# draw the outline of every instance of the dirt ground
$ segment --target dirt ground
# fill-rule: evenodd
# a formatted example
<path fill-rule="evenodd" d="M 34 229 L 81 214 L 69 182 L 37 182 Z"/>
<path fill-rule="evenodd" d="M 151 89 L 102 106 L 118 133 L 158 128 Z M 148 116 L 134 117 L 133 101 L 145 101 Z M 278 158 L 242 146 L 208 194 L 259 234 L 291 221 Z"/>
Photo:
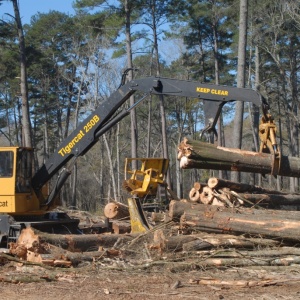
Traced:
<path fill-rule="evenodd" d="M 216 255 L 214 250 L 204 253 L 185 254 L 181 252 L 161 252 L 157 249 L 149 250 L 150 241 L 154 238 L 147 234 L 144 238 L 137 239 L 135 243 L 130 243 L 131 247 L 119 245 L 122 255 L 118 256 L 108 256 L 86 261 L 80 260 L 76 266 L 70 267 L 56 267 L 25 262 L 21 262 L 0 252 L 0 299 L 7 300 L 21 299 L 26 300 L 58 300 L 121 299 L 158 300 L 171 299 L 213 299 L 248 300 L 257 299 L 262 300 L 285 299 L 300 299 L 300 261 L 296 259 L 283 261 L 286 265 L 276 266 L 266 263 L 266 257 L 255 257 L 249 256 L 245 261 L 236 259 L 244 266 L 231 264 L 217 268 L 219 256 L 215 256 L 214 264 L 208 264 L 208 260 Z M 268 258 L 271 252 L 266 252 Z M 231 251 L 224 255 L 230 255 Z M 227 256 L 234 258 L 238 256 Z"/>
<path fill-rule="evenodd" d="M 149 267 L 144 264 L 140 267 L 131 265 L 130 262 L 112 261 L 108 264 L 102 261 L 75 268 L 62 268 L 31 265 L 14 262 L 3 263 L 0 267 L 0 291 L 1 299 L 44 300 L 62 299 L 66 300 L 71 299 L 141 299 L 187 299 L 260 299 L 300 299 L 300 267 L 297 265 L 285 267 L 253 268 L 237 268 L 233 267 L 220 269 L 214 268 L 193 270 L 192 262 L 188 270 L 180 270 L 176 267 L 176 263 Z"/>

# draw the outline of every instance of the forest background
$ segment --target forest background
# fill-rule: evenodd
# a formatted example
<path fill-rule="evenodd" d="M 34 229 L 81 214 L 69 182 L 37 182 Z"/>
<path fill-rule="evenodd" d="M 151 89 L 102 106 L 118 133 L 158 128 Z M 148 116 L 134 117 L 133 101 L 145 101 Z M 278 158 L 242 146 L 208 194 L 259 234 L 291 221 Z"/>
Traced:
<path fill-rule="evenodd" d="M 266 0 L 236 0 L 214 1 L 152 0 L 130 1 L 77 0 L 72 3 L 76 14 L 71 15 L 53 10 L 48 13 L 36 13 L 26 25 L 15 15 L 7 15 L 0 22 L 0 146 L 17 145 L 34 147 L 37 169 L 84 118 L 107 99 L 120 85 L 122 73 L 128 68 L 136 70 L 128 72 L 127 80 L 149 76 L 159 76 L 233 86 L 239 85 L 238 58 L 242 48 L 246 51 L 243 66 L 243 87 L 257 89 L 267 99 L 278 128 L 280 146 L 286 156 L 299 156 L 299 83 L 300 49 L 299 31 L 300 27 L 300 1 Z M 177 159 L 177 146 L 185 135 L 197 140 L 204 125 L 202 103 L 199 99 L 190 99 L 175 97 L 156 98 L 152 96 L 136 108 L 133 112 L 100 138 L 99 142 L 74 166 L 72 175 L 62 192 L 63 205 L 91 211 L 98 211 L 111 199 L 122 201 L 129 195 L 121 188 L 124 177 L 124 163 L 126 157 L 166 157 L 171 159 L 167 182 L 180 198 L 188 197 L 188 192 L 196 181 L 204 182 L 213 175 L 230 179 L 230 173 L 205 170 L 180 170 Z M 258 108 L 249 103 L 239 108 L 233 103 L 225 106 L 218 128 L 220 145 L 258 151 Z M 241 181 L 294 192 L 299 192 L 299 179 L 242 174 Z M 247 29 L 243 46 L 240 32 L 241 24 L 246 24 Z M 128 107 L 138 99 L 137 95 L 123 105 Z M 0 0 L 8 2 L 17 9 L 17 0 Z M 242 119 L 238 117 L 238 108 L 242 111 Z M 26 83 L 21 81 L 26 75 Z"/>

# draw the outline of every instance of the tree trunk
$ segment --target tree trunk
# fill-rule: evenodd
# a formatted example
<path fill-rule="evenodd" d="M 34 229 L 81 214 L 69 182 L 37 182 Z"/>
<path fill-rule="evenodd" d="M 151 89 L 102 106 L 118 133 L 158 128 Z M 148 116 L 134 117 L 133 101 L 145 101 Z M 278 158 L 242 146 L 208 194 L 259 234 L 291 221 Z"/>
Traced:
<path fill-rule="evenodd" d="M 252 104 L 253 123 L 252 128 L 253 126 L 253 142 L 255 146 L 255 151 L 259 151 L 259 107 L 254 104 Z M 259 47 L 255 45 L 255 88 L 259 93 L 260 91 L 260 54 Z M 262 179 L 262 177 L 259 173 L 258 178 L 258 185 L 261 185 Z M 253 185 L 254 184 L 256 184 L 255 180 L 257 176 L 253 175 L 254 179 Z"/>
<path fill-rule="evenodd" d="M 25 48 L 25 42 L 24 38 L 22 25 L 17 0 L 12 0 L 17 28 L 19 41 L 20 59 L 20 85 L 22 101 L 22 130 L 23 134 L 22 145 L 25 147 L 32 147 L 32 138 L 29 108 L 28 94 L 27 75 L 26 63 Z"/>
<path fill-rule="evenodd" d="M 106 134 L 103 134 L 103 139 L 107 150 L 108 158 L 110 169 L 110 174 L 112 185 L 113 191 L 113 195 L 114 199 L 117 199 L 116 184 L 115 180 L 115 176 L 113 166 L 111 150 L 108 143 L 106 136 Z"/>
<path fill-rule="evenodd" d="M 150 156 L 151 134 L 151 127 L 152 117 L 151 119 L 152 111 L 152 95 L 150 95 L 151 99 L 148 102 L 148 112 L 147 129 L 147 134 L 146 151 L 146 157 L 152 157 Z"/>
<path fill-rule="evenodd" d="M 156 0 L 152 1 L 151 2 L 151 8 L 152 22 L 151 27 L 153 32 L 154 42 L 154 46 L 153 44 L 155 58 L 156 66 L 156 75 L 160 77 L 160 65 L 159 56 L 157 32 L 156 11 Z M 169 158 L 168 150 L 167 133 L 166 118 L 164 104 L 164 99 L 163 95 L 160 95 L 159 97 L 161 121 L 161 125 L 163 152 L 163 157 L 165 158 Z M 169 167 L 166 174 L 166 179 L 167 185 L 171 188 L 172 188 L 171 183 L 170 172 Z"/>
<path fill-rule="evenodd" d="M 246 56 L 247 34 L 247 24 L 248 4 L 248 0 L 240 0 L 240 9 L 239 32 L 238 57 L 237 82 L 237 87 L 245 87 L 245 70 Z M 234 148 L 238 148 L 241 149 L 242 143 L 243 116 L 244 106 L 244 102 L 240 101 L 236 101 L 236 106 L 234 122 L 233 143 Z M 231 180 L 234 181 L 239 182 L 240 176 L 238 172 L 232 172 L 231 176 Z"/>
<path fill-rule="evenodd" d="M 124 1 L 125 15 L 126 20 L 125 23 L 125 28 L 126 44 L 127 62 L 127 66 L 129 70 L 127 79 L 130 81 L 133 79 L 133 73 L 132 69 L 133 65 L 132 60 L 132 54 L 131 31 L 131 16 L 130 1 L 126 0 Z M 133 158 L 137 158 L 137 135 L 138 137 L 137 128 L 137 124 L 136 111 L 137 110 L 133 109 L 130 111 L 131 121 L 131 157 Z M 132 169 L 137 169 L 137 161 L 133 159 L 132 164 Z M 134 96 L 131 96 L 129 101 L 131 106 L 134 105 L 135 99 L 134 101 Z"/>
<path fill-rule="evenodd" d="M 179 162 L 180 161 L 176 160 L 175 171 L 176 169 L 176 188 L 177 196 L 181 198 L 183 198 L 183 190 L 182 175 Z M 176 148 L 175 149 L 176 151 Z"/>

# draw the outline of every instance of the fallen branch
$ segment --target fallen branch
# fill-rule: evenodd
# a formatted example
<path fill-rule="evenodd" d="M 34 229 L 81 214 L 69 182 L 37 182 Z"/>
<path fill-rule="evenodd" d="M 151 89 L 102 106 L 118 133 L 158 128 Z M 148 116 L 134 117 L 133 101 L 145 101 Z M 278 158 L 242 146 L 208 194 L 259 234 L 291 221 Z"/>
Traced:
<path fill-rule="evenodd" d="M 295 277 L 293 278 L 269 279 L 253 280 L 225 280 L 213 278 L 205 278 L 193 279 L 189 280 L 189 284 L 215 285 L 238 287 L 248 287 L 263 286 L 278 285 L 287 282 L 292 281 L 296 282 L 300 281 L 300 277 Z"/>

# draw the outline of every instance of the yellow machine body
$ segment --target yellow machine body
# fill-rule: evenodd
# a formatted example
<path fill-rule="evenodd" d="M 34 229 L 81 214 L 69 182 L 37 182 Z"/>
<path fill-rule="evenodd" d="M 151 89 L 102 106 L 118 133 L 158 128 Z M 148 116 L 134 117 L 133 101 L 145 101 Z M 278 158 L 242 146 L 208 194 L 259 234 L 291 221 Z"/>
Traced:
<path fill-rule="evenodd" d="M 29 148 L 13 147 L 0 147 L 0 213 L 4 213 L 21 215 L 31 213 L 39 213 L 40 207 L 39 201 L 32 189 L 31 185 L 33 150 Z"/>
<path fill-rule="evenodd" d="M 142 208 L 141 204 L 140 199 L 149 196 L 156 196 L 159 185 L 165 185 L 164 177 L 167 171 L 169 163 L 169 159 L 159 158 L 126 158 L 125 165 L 125 178 L 124 182 L 123 187 L 135 197 L 131 198 L 127 198 L 130 216 L 131 228 L 131 233 L 142 233 L 148 231 L 151 227 L 148 223 Z M 137 165 L 141 165 L 139 169 L 132 169 L 131 166 L 133 161 L 137 161 Z M 131 175 L 129 179 L 125 179 L 127 175 Z"/>
<path fill-rule="evenodd" d="M 156 195 L 158 186 L 165 184 L 164 179 L 169 164 L 169 160 L 164 158 L 126 158 L 125 165 L 125 175 L 124 188 L 133 195 L 135 195 L 140 198 L 150 195 Z M 140 168 L 135 170 L 131 169 L 131 163 L 135 160 L 141 165 Z M 128 179 L 125 178 L 128 174 L 132 176 Z"/>

